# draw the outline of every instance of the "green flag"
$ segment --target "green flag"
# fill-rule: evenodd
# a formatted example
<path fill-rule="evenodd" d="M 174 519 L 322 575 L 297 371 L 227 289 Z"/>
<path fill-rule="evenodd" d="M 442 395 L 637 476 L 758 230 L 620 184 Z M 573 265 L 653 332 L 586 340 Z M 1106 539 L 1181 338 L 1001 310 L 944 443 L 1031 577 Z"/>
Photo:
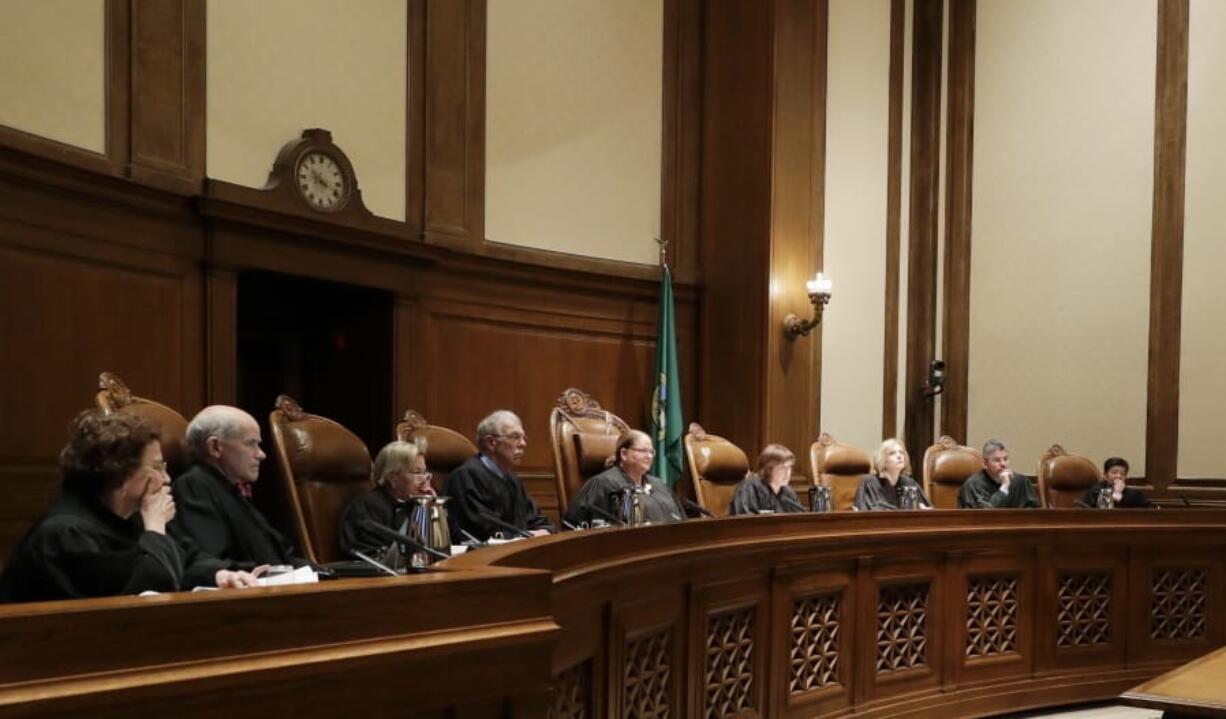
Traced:
<path fill-rule="evenodd" d="M 656 385 L 653 393 L 651 409 L 651 431 L 655 452 L 654 462 L 650 472 L 672 487 L 676 486 L 682 471 L 682 445 L 683 427 L 671 277 L 668 268 L 664 266 L 662 277 L 657 342 L 656 367 Z"/>

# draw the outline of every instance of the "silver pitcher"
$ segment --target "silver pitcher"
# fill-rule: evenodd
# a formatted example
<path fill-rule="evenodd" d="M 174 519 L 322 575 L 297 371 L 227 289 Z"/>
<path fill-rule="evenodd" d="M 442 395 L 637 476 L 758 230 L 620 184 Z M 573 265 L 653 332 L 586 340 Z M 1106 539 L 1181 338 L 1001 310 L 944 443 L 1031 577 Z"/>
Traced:
<path fill-rule="evenodd" d="M 921 506 L 920 496 L 918 487 L 908 485 L 900 488 L 899 497 L 899 508 L 903 510 L 919 510 Z"/>
<path fill-rule="evenodd" d="M 414 495 L 410 498 L 414 504 L 410 518 L 409 535 L 422 545 L 446 554 L 450 554 L 451 538 L 446 504 L 450 498 L 431 495 Z M 426 552 L 414 552 L 412 556 L 412 565 L 416 567 L 424 566 L 437 561 L 437 557 Z"/>
<path fill-rule="evenodd" d="M 829 486 L 821 484 L 815 483 L 810 486 L 809 497 L 810 511 L 820 513 L 830 512 L 832 508 L 831 490 Z"/>
<path fill-rule="evenodd" d="M 641 526 L 648 523 L 646 519 L 642 498 L 645 494 L 644 488 L 635 486 L 625 488 L 618 491 L 618 516 L 627 527 Z"/>

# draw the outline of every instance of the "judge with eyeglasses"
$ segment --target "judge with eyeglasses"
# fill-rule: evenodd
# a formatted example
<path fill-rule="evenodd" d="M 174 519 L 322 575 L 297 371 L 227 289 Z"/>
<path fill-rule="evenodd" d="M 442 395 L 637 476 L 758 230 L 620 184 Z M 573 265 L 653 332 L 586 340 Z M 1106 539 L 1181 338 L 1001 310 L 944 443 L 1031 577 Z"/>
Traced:
<path fill-rule="evenodd" d="M 448 506 L 453 543 L 459 544 L 466 538 L 465 533 L 483 541 L 500 534 L 505 537 L 545 535 L 556 531 L 549 519 L 542 514 L 514 471 L 522 460 L 528 442 L 520 418 L 511 411 L 497 410 L 479 422 L 476 435 L 479 452 L 467 460 L 449 475 L 444 492 L 451 500 Z"/>
<path fill-rule="evenodd" d="M 342 551 L 346 556 L 357 556 L 356 552 L 376 557 L 388 543 L 386 539 L 364 527 L 368 519 L 389 529 L 406 534 L 412 506 L 411 497 L 436 494 L 431 484 L 432 475 L 427 469 L 424 444 L 400 441 L 393 441 L 383 447 L 375 458 L 372 473 L 376 485 L 373 490 L 352 500 L 343 512 L 339 528 L 339 540 Z"/>

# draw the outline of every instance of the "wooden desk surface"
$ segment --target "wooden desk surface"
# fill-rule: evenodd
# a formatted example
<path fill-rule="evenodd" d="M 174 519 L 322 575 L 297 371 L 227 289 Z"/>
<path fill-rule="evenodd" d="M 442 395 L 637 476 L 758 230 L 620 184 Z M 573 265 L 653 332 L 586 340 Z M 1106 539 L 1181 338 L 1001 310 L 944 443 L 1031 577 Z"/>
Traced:
<path fill-rule="evenodd" d="M 1226 717 L 1226 648 L 1222 648 L 1165 674 L 1145 682 L 1122 694 L 1121 698 L 1128 704 L 1200 716 Z"/>

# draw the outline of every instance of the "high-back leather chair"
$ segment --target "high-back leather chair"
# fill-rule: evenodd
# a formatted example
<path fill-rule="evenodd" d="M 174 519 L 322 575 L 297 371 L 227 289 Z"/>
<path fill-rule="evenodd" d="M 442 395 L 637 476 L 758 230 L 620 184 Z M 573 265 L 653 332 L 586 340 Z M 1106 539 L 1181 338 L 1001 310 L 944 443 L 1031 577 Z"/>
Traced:
<path fill-rule="evenodd" d="M 957 508 L 957 497 L 963 483 L 972 475 L 983 467 L 982 453 L 976 449 L 958 444 L 952 437 L 942 436 L 937 442 L 926 450 L 924 457 L 924 490 L 936 509 L 946 509 Z"/>
<path fill-rule="evenodd" d="M 549 418 L 560 514 L 565 514 L 571 498 L 575 496 L 587 478 L 604 470 L 607 459 L 612 455 L 619 437 L 630 429 L 621 418 L 603 409 L 595 399 L 581 389 L 569 388 L 559 396 Z"/>
<path fill-rule="evenodd" d="M 127 414 L 139 416 L 152 422 L 158 429 L 163 458 L 167 464 L 167 472 L 172 478 L 184 472 L 193 463 L 185 447 L 185 435 L 188 422 L 178 411 L 155 401 L 135 396 L 119 376 L 110 372 L 102 372 L 99 377 L 99 390 L 95 396 L 95 406 L 106 414 Z"/>
<path fill-rule="evenodd" d="M 873 469 L 871 460 L 867 452 L 857 447 L 835 441 L 830 434 L 823 432 L 810 447 L 810 467 L 816 483 L 830 487 L 833 508 L 838 511 L 846 511 L 851 509 L 860 482 L 863 476 L 871 473 Z"/>
<path fill-rule="evenodd" d="M 698 423 L 691 423 L 683 441 L 696 497 L 699 504 L 717 517 L 727 516 L 736 486 L 745 476 L 750 466 L 745 452 L 724 438 L 708 434 Z"/>
<path fill-rule="evenodd" d="M 1060 444 L 1053 444 L 1040 458 L 1037 478 L 1041 504 L 1045 507 L 1056 508 L 1072 508 L 1081 500 L 1086 490 L 1100 481 L 1101 477 L 1097 466 L 1087 457 L 1067 452 Z"/>
<path fill-rule="evenodd" d="M 427 465 L 433 476 L 432 483 L 436 491 L 442 494 L 448 475 L 465 461 L 476 454 L 478 450 L 473 441 L 452 429 L 431 424 L 419 413 L 413 410 L 407 410 L 404 415 L 404 419 L 395 428 L 396 438 L 402 441 L 423 443 Z"/>
<path fill-rule="evenodd" d="M 320 416 L 305 413 L 294 400 L 282 394 L 276 399 L 276 408 L 268 415 L 275 461 L 288 496 L 298 543 L 313 563 L 331 562 L 342 558 L 339 545 L 338 528 L 341 513 L 352 499 L 373 489 L 370 454 L 362 440 L 337 422 Z"/>

